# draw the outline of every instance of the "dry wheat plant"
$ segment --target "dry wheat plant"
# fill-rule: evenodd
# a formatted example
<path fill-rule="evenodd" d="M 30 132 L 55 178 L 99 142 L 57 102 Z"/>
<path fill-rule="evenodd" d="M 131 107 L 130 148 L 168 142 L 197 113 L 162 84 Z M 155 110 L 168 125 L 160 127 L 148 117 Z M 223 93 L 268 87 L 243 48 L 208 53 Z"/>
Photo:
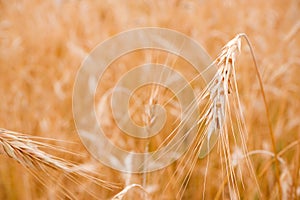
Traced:
<path fill-rule="evenodd" d="M 0 178 L 0 199 L 181 199 L 300 199 L 300 71 L 300 4 L 299 0 L 243 1 L 192 0 L 188 1 L 169 0 L 165 1 L 131 1 L 111 0 L 99 1 L 85 0 L 81 1 L 69 0 L 0 0 Z M 176 150 L 184 149 L 189 142 L 187 150 L 181 157 L 162 169 L 143 173 L 124 173 L 106 166 L 93 157 L 84 146 L 78 136 L 72 113 L 72 95 L 74 82 L 82 61 L 97 44 L 123 31 L 140 27 L 156 27 L 167 28 L 184 33 L 202 45 L 212 59 L 207 67 L 215 72 L 207 83 L 202 80 L 202 75 L 180 56 L 162 51 L 150 49 L 135 51 L 121 57 L 111 64 L 99 81 L 95 97 L 95 106 L 98 118 L 106 135 L 113 144 L 126 151 L 139 152 L 153 152 L 165 145 L 174 138 L 178 139 Z M 117 127 L 110 108 L 111 90 L 123 75 L 134 68 L 148 62 L 169 66 L 184 77 L 195 94 L 195 100 L 182 111 L 178 97 L 170 89 L 157 84 L 150 84 L 136 89 L 128 105 L 129 118 L 140 126 L 150 126 L 156 119 L 151 108 L 156 104 L 163 105 L 167 115 L 163 129 L 156 135 L 148 139 L 139 139 L 128 136 Z M 134 162 L 131 157 L 125 158 L 129 168 Z M 190 137 L 190 130 L 196 130 L 197 134 Z M 184 130 L 182 135 L 176 136 L 177 130 Z M 199 112 L 194 116 L 195 106 Z M 179 117 L 182 112 L 186 113 L 183 118 Z"/>

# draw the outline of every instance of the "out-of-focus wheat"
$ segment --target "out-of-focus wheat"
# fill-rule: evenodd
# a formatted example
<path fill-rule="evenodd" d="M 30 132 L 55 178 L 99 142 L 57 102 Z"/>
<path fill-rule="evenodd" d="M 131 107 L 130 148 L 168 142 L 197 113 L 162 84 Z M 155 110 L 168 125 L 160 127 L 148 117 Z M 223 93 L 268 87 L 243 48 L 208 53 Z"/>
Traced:
<path fill-rule="evenodd" d="M 41 136 L 79 142 L 72 118 L 71 93 L 76 72 L 84 56 L 98 43 L 119 32 L 134 28 L 152 26 L 170 28 L 185 33 L 201 43 L 212 57 L 216 57 L 220 49 L 234 34 L 243 31 L 251 38 L 261 69 L 263 81 L 268 99 L 268 106 L 276 140 L 276 148 L 279 153 L 288 145 L 298 141 L 293 147 L 288 149 L 281 156 L 291 173 L 292 182 L 288 181 L 289 190 L 285 190 L 284 179 L 282 189 L 290 193 L 290 200 L 300 198 L 299 166 L 300 150 L 299 146 L 300 132 L 300 91 L 300 61 L 299 56 L 300 36 L 299 31 L 300 5 L 298 0 L 242 1 L 180 1 L 176 0 L 151 2 L 145 1 L 58 1 L 16 0 L 1 0 L 0 5 L 0 116 L 1 127 Z M 210 199 L 223 196 L 217 191 L 224 191 L 227 182 L 223 180 L 219 156 L 216 152 L 218 145 L 205 159 L 198 160 L 198 150 L 194 149 L 194 164 L 186 156 L 163 170 L 147 174 L 146 184 L 142 184 L 142 176 L 134 173 L 127 182 L 127 175 L 108 168 L 96 162 L 92 163 L 93 170 L 105 174 L 104 180 L 110 180 L 125 185 L 140 183 L 156 199 L 173 199 L 181 185 L 186 189 L 181 199 L 198 200 L 202 197 L 204 175 L 207 174 L 205 198 Z M 247 50 L 243 48 L 237 63 L 237 76 L 243 113 L 245 117 L 247 131 L 249 135 L 247 142 L 248 151 L 261 150 L 273 152 L 263 105 L 260 96 L 261 92 L 251 66 L 253 62 Z M 52 185 L 45 188 L 35 181 L 30 173 L 25 173 L 22 167 L 7 156 L 1 156 L 0 179 L 0 199 L 54 199 L 59 191 Z M 253 154 L 249 153 L 263 194 L 263 199 L 279 198 L 274 168 L 274 157 L 266 157 L 262 154 Z M 233 146 L 234 169 L 238 172 L 238 168 L 243 169 L 244 183 L 244 191 L 237 172 L 238 183 L 241 197 L 245 199 L 257 199 L 254 181 L 245 172 L 244 159 L 238 160 L 241 149 Z M 119 135 L 111 119 L 107 116 L 108 137 L 115 144 L 121 143 L 129 149 L 138 152 L 142 149 L 139 141 L 130 140 Z M 54 181 L 66 187 L 79 199 L 91 199 L 80 195 L 86 191 L 81 191 L 77 184 L 73 187 L 69 187 L 69 181 L 61 182 L 61 176 L 54 176 L 59 178 Z M 101 89 L 106 90 L 120 72 L 120 68 L 108 72 L 109 78 Z M 101 198 L 111 197 L 118 192 L 95 187 Z M 63 147 L 73 151 L 85 153 L 84 145 L 71 146 L 66 143 Z M 139 60 L 135 57 L 127 62 L 121 62 L 120 66 L 130 66 Z M 44 171 L 38 170 L 35 176 L 49 178 Z M 90 156 L 75 160 L 81 163 L 90 162 Z M 80 180 L 80 185 L 89 188 L 89 180 Z M 73 160 L 74 156 L 59 154 L 67 160 Z M 191 175 L 180 179 L 181 173 L 186 175 L 189 169 Z M 208 172 L 206 174 L 206 161 L 210 159 Z M 154 191 L 148 190 L 149 185 L 156 186 Z M 284 178 L 285 171 L 282 167 L 280 176 Z M 172 176 L 176 177 L 179 181 L 173 181 Z M 171 186 L 165 189 L 167 182 Z M 53 171 L 61 171 L 46 167 Z M 231 92 L 230 99 L 235 94 Z M 159 91 L 158 96 L 164 95 Z M 180 66 L 187 71 L 185 66 Z"/>
<path fill-rule="evenodd" d="M 149 198 L 148 194 L 149 195 L 147 192 L 141 185 L 137 184 L 131 184 L 127 186 L 120 192 L 113 197 L 112 200 L 122 200 L 127 193 L 131 190 L 135 188 L 137 188 L 142 191 L 143 195 L 142 193 L 141 197 L 142 195 L 144 200 L 150 199 Z"/>

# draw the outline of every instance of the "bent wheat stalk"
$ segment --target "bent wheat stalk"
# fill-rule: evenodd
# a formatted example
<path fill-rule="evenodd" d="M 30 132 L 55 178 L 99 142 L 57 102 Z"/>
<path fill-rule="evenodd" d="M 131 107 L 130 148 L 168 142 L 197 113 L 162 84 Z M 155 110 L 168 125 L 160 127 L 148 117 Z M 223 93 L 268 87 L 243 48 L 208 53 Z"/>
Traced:
<path fill-rule="evenodd" d="M 262 95 L 268 121 L 271 138 L 275 157 L 277 157 L 273 132 L 271 124 L 263 85 L 251 44 L 246 35 L 242 33 L 237 35 L 223 47 L 222 51 L 217 58 L 212 64 L 218 67 L 217 71 L 214 77 L 207 85 L 197 98 L 197 102 L 203 111 L 197 122 L 199 126 L 199 133 L 193 144 L 183 158 L 184 161 L 179 164 L 183 167 L 187 169 L 187 174 L 185 180 L 189 180 L 192 170 L 196 166 L 197 157 L 202 159 L 208 156 L 205 177 L 206 177 L 208 172 L 209 154 L 216 144 L 218 144 L 218 151 L 220 154 L 221 163 L 226 165 L 221 168 L 227 178 L 228 189 L 230 199 L 239 199 L 240 196 L 235 169 L 237 165 L 233 163 L 233 158 L 231 150 L 233 147 L 229 138 L 232 138 L 236 146 L 241 146 L 242 153 L 247 163 L 248 169 L 257 186 L 257 193 L 262 197 L 256 175 L 250 160 L 246 144 L 247 131 L 242 111 L 236 77 L 235 66 L 236 60 L 241 50 L 241 39 L 244 38 L 248 44 L 254 61 L 256 75 L 257 75 Z M 281 192 L 280 179 L 278 173 L 278 164 L 275 163 L 277 167 L 276 176 L 279 188 L 279 196 L 281 196 Z M 177 197 L 181 198 L 186 186 L 182 186 L 180 193 Z M 204 182 L 203 197 L 204 198 L 206 180 L 205 178 Z M 180 178 L 174 176 L 176 183 Z M 232 115 L 237 123 L 234 124 Z M 242 179 L 241 186 L 245 187 Z M 241 171 L 238 172 L 242 175 Z"/>
<path fill-rule="evenodd" d="M 229 177 L 228 181 L 232 188 L 233 194 L 237 194 L 237 198 L 239 198 L 238 190 L 230 160 L 232 160 L 229 145 L 227 126 L 223 126 L 226 120 L 230 120 L 232 133 L 233 131 L 232 124 L 232 120 L 230 117 L 229 95 L 233 89 L 235 93 L 233 100 L 235 100 L 236 112 L 237 110 L 236 116 L 239 117 L 238 124 L 243 150 L 244 155 L 247 155 L 247 150 L 245 138 L 246 132 L 244 120 L 241 108 L 237 86 L 235 71 L 235 63 L 237 56 L 240 52 L 241 48 L 241 38 L 245 38 L 245 39 L 249 46 L 254 62 L 256 74 L 257 75 L 262 95 L 267 117 L 272 144 L 275 157 L 276 173 L 276 178 L 278 183 L 279 193 L 279 197 L 281 197 L 281 185 L 279 175 L 279 168 L 277 158 L 276 146 L 272 126 L 270 120 L 268 108 L 263 85 L 251 44 L 247 36 L 243 34 L 239 34 L 225 45 L 221 53 L 218 57 L 215 62 L 218 67 L 218 70 L 213 79 L 208 85 L 207 94 L 209 97 L 209 102 L 208 111 L 200 119 L 198 123 L 205 123 L 207 128 L 204 131 L 204 135 L 200 149 L 199 157 L 203 158 L 208 155 L 220 138 L 220 146 L 223 152 L 224 160 L 226 164 L 226 170 Z M 253 175 L 255 176 L 249 158 L 246 158 L 248 165 L 251 169 Z M 237 138 L 233 135 L 235 142 Z M 234 196 L 230 195 L 231 199 Z"/>

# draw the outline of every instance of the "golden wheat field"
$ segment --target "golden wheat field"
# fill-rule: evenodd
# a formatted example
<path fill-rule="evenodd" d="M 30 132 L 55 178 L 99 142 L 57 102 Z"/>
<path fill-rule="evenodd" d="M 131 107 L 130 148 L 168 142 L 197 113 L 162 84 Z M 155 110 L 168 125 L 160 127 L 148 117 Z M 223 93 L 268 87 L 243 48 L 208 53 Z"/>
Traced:
<path fill-rule="evenodd" d="M 173 0 L 152 1 L 140 0 L 98 0 L 0 0 L 0 194 L 0 199 L 16 200 L 39 199 L 185 199 L 264 199 L 281 200 L 300 199 L 300 0 L 245 1 L 189 0 L 185 1 Z M 159 50 L 143 49 L 121 56 L 109 66 L 97 84 L 94 102 L 97 119 L 101 124 L 106 137 L 116 146 L 129 152 L 145 153 L 156 151 L 174 139 L 179 140 L 174 147 L 176 151 L 183 151 L 181 156 L 162 168 L 154 170 L 142 170 L 137 173 L 127 172 L 139 165 L 135 157 L 114 155 L 112 150 L 105 148 L 98 150 L 112 162 L 119 156 L 123 159 L 125 170 L 114 169 L 102 163 L 88 151 L 78 134 L 74 117 L 73 95 L 76 75 L 86 57 L 99 44 L 124 31 L 147 27 L 167 28 L 184 34 L 200 44 L 209 56 L 205 61 L 214 64 L 215 70 L 208 84 L 199 79 L 199 73 L 182 57 Z M 180 105 L 180 98 L 189 99 L 188 95 L 174 97 L 174 92 L 163 85 L 149 84 L 136 88 L 129 99 L 126 112 L 135 125 L 142 126 L 164 122 L 164 126 L 157 135 L 144 139 L 132 137 L 119 128 L 110 107 L 111 90 L 126 73 L 133 72 L 129 84 L 146 77 L 163 75 L 153 70 L 147 73 L 134 74 L 134 68 L 147 62 L 172 66 L 172 70 L 185 77 L 196 96 L 193 109 L 201 111 L 195 114 L 191 108 L 186 113 Z M 153 112 L 160 112 L 155 104 L 163 105 L 168 117 L 163 119 L 154 117 Z M 171 153 L 155 156 L 151 164 L 159 161 L 160 157 L 177 156 Z M 120 97 L 114 107 L 119 111 L 124 103 Z M 211 140 L 212 147 L 205 148 L 205 142 Z M 216 146 L 209 136 L 216 136 Z M 191 132 L 195 132 L 194 137 L 185 136 Z M 187 141 L 191 145 L 183 152 Z M 182 134 L 176 137 L 176 130 Z M 126 120 L 123 125 L 130 125 Z M 251 47 L 247 42 L 248 37 Z"/>

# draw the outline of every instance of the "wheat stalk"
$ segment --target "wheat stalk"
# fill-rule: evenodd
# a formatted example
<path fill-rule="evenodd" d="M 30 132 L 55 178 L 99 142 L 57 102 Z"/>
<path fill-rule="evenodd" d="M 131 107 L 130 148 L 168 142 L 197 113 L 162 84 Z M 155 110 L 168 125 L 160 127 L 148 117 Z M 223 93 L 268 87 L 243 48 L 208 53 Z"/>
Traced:
<path fill-rule="evenodd" d="M 221 53 L 214 63 L 218 66 L 218 70 L 212 81 L 208 84 L 208 88 L 206 91 L 210 99 L 208 110 L 199 121 L 198 123 L 202 123 L 205 121 L 206 128 L 203 135 L 204 135 L 200 149 L 199 157 L 203 158 L 207 156 L 217 142 L 219 141 L 226 165 L 226 169 L 228 177 L 229 187 L 231 187 L 233 192 L 230 192 L 230 198 L 240 198 L 235 178 L 234 171 L 231 161 L 230 145 L 229 143 L 227 126 L 223 126 L 228 117 L 231 124 L 232 120 L 227 113 L 230 113 L 229 98 L 232 88 L 236 92 L 234 97 L 236 101 L 237 112 L 235 113 L 237 118 L 241 122 L 238 122 L 239 129 L 244 154 L 247 155 L 247 150 L 245 138 L 246 132 L 244 119 L 241 108 L 237 86 L 235 71 L 235 63 L 237 56 L 241 50 L 241 38 L 245 38 L 251 52 L 262 95 L 268 121 L 269 130 L 272 142 L 273 149 L 275 157 L 276 175 L 279 191 L 279 197 L 282 197 L 281 184 L 279 176 L 280 172 L 279 173 L 278 155 L 276 151 L 275 139 L 272 127 L 263 85 L 251 44 L 246 34 L 239 34 L 225 45 Z M 247 163 L 253 176 L 256 177 L 251 163 L 248 156 L 246 156 Z M 255 180 L 259 190 L 258 182 L 255 177 Z M 232 124 L 231 125 L 232 132 L 233 131 Z M 235 135 L 233 140 L 236 140 Z M 218 140 L 219 136 L 222 139 Z M 232 85 L 232 80 L 234 84 Z"/>
<path fill-rule="evenodd" d="M 189 168 L 187 177 L 187 181 L 196 163 L 196 154 L 201 159 L 206 157 L 218 142 L 219 146 L 221 163 L 226 165 L 222 168 L 226 173 L 227 179 L 224 183 L 223 186 L 228 182 L 229 195 L 231 199 L 239 199 L 240 197 L 239 190 L 234 169 L 236 165 L 234 165 L 231 153 L 231 146 L 229 138 L 229 129 L 234 132 L 231 116 L 232 113 L 237 120 L 238 134 L 232 134 L 235 144 L 242 146 L 242 152 L 245 156 L 249 170 L 254 178 L 257 185 L 258 191 L 260 193 L 257 179 L 248 155 L 247 154 L 246 137 L 247 133 L 238 92 L 235 70 L 235 64 L 237 57 L 240 53 L 241 49 L 241 38 L 245 36 L 244 34 L 239 34 L 231 40 L 225 45 L 217 58 L 212 64 L 217 66 L 217 71 L 214 77 L 207 85 L 197 99 L 199 106 L 205 102 L 204 112 L 201 114 L 197 124 L 199 124 L 199 133 L 194 146 L 191 147 L 192 152 L 187 153 L 183 166 Z M 237 139 L 235 135 L 239 136 L 241 144 L 237 144 Z M 204 198 L 205 193 L 206 177 L 204 183 L 203 198 Z M 232 112 L 230 103 L 235 107 L 233 114 Z M 216 197 L 220 194 L 224 187 L 221 187 Z M 208 161 L 207 164 L 205 176 L 207 176 L 208 170 Z M 209 96 L 208 102 L 204 99 Z M 180 189 L 184 192 L 184 186 Z"/>
<path fill-rule="evenodd" d="M 116 185 L 107 181 L 95 177 L 99 175 L 86 169 L 77 164 L 75 164 L 40 150 L 40 148 L 53 148 L 51 145 L 41 142 L 30 139 L 30 136 L 15 132 L 4 129 L 0 129 L 0 146 L 2 146 L 2 153 L 17 161 L 19 163 L 28 169 L 43 185 L 47 186 L 46 182 L 49 180 L 55 181 L 55 177 L 52 177 L 53 173 L 50 173 L 50 169 L 54 170 L 65 175 L 68 179 L 76 184 L 79 184 L 79 178 L 87 179 L 95 184 L 99 186 L 110 190 L 117 187 Z M 61 185 L 63 190 L 63 194 L 72 199 L 76 199 L 76 197 L 69 191 Z M 96 198 L 93 192 L 87 191 L 90 195 Z M 41 175 L 41 171 L 45 173 L 46 177 Z M 59 151 L 61 149 L 55 149 Z M 60 151 L 68 152 L 64 150 Z"/>
<path fill-rule="evenodd" d="M 202 91 L 194 103 L 198 103 L 199 107 L 203 108 L 197 123 L 199 126 L 199 133 L 195 139 L 194 144 L 190 146 L 189 150 L 182 159 L 180 163 L 181 166 L 188 169 L 185 181 L 188 181 L 193 169 L 195 166 L 198 158 L 205 158 L 210 152 L 218 141 L 221 152 L 221 160 L 226 163 L 225 169 L 228 180 L 231 199 L 239 198 L 239 191 L 234 172 L 234 167 L 231 162 L 231 156 L 228 132 L 228 126 L 225 122 L 229 119 L 230 121 L 230 103 L 229 94 L 231 93 L 238 92 L 237 87 L 235 73 L 235 62 L 241 50 L 241 34 L 239 34 L 225 45 L 217 58 L 209 67 L 216 65 L 218 68 L 216 73 L 213 78 Z M 237 104 L 237 120 L 240 120 L 238 126 L 244 125 L 238 93 L 233 95 Z M 246 155 L 247 150 L 245 142 L 244 133 L 240 133 L 244 154 Z M 177 195 L 179 199 L 181 199 L 186 186 L 182 185 Z M 176 183 L 180 180 L 180 175 L 177 178 L 174 176 Z M 183 175 L 183 173 L 176 169 L 176 173 Z M 203 198 L 204 198 L 205 188 L 205 184 L 204 182 Z M 205 106 L 201 107 L 204 102 Z M 252 165 L 249 161 L 248 165 Z M 238 130 L 243 130 L 243 127 Z M 208 101 L 205 99 L 209 97 Z M 192 80 L 196 80 L 197 77 Z M 254 170 L 250 167 L 252 171 Z"/>
<path fill-rule="evenodd" d="M 74 165 L 56 157 L 46 153 L 40 150 L 37 145 L 41 145 L 46 146 L 39 142 L 35 142 L 24 135 L 19 133 L 3 129 L 0 129 L 0 143 L 3 148 L 5 154 L 10 157 L 17 161 L 22 165 L 29 168 L 40 169 L 44 166 L 50 167 L 54 169 L 61 170 L 68 172 L 73 172 Z"/>

